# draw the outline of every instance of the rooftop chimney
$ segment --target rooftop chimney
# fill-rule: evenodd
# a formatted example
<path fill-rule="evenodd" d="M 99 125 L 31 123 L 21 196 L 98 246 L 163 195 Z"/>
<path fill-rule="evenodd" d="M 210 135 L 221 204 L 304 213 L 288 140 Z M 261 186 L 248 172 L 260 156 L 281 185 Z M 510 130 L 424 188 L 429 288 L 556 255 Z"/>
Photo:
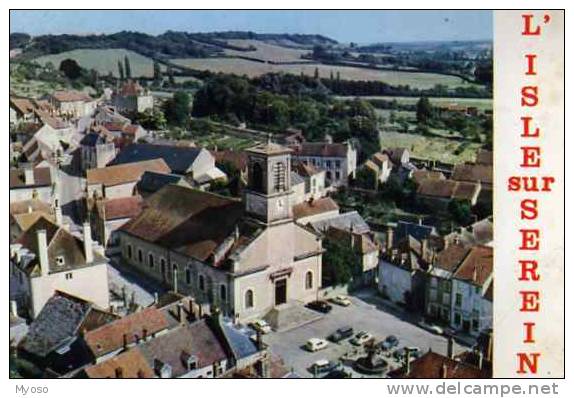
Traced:
<path fill-rule="evenodd" d="M 411 353 L 409 348 L 405 348 L 405 375 L 409 375 L 411 370 L 411 366 L 410 359 Z"/>
<path fill-rule="evenodd" d="M 443 363 L 441 370 L 441 378 L 447 378 L 448 374 L 448 368 L 446 363 Z"/>
<path fill-rule="evenodd" d="M 41 270 L 41 275 L 46 277 L 49 273 L 48 248 L 47 250 L 47 235 L 46 230 L 37 230 L 37 237 L 39 262 Z"/>
<path fill-rule="evenodd" d="M 178 271 L 176 267 L 173 267 L 173 289 L 174 293 L 178 293 Z"/>
<path fill-rule="evenodd" d="M 33 167 L 27 167 L 25 168 L 24 169 L 24 179 L 25 185 L 34 185 L 35 181 L 34 175 L 34 171 Z"/>
<path fill-rule="evenodd" d="M 484 356 L 482 352 L 482 351 L 479 350 L 478 353 L 478 367 L 481 371 L 483 367 Z"/>
<path fill-rule="evenodd" d="M 93 256 L 93 248 L 91 232 L 91 227 L 89 222 L 84 222 L 83 226 L 84 248 L 84 254 L 86 259 L 86 263 L 92 263 L 94 259 Z"/>
<path fill-rule="evenodd" d="M 55 205 L 54 209 L 55 217 L 56 224 L 59 226 L 62 226 L 63 222 L 63 218 L 61 206 L 59 205 L 59 201 L 57 198 L 55 201 Z"/>

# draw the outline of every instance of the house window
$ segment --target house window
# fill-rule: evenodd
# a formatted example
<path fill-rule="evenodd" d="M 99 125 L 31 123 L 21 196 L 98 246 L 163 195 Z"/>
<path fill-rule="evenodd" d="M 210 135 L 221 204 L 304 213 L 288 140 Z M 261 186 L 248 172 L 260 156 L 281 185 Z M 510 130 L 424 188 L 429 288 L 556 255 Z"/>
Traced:
<path fill-rule="evenodd" d="M 328 160 L 326 162 L 326 168 L 331 168 L 331 162 L 332 161 Z"/>
<path fill-rule="evenodd" d="M 191 271 L 188 267 L 186 270 L 185 276 L 186 280 L 186 284 L 189 285 L 191 284 Z"/>
<path fill-rule="evenodd" d="M 339 171 L 336 171 L 335 174 L 335 179 L 338 180 L 341 178 L 341 175 Z"/>
<path fill-rule="evenodd" d="M 154 266 L 154 257 L 152 253 L 149 253 L 148 256 L 148 264 L 150 268 L 153 268 Z"/>
<path fill-rule="evenodd" d="M 340 160 L 336 160 L 335 162 L 335 166 L 336 168 L 340 168 L 341 166 L 341 162 Z"/>
<path fill-rule="evenodd" d="M 223 302 L 225 302 L 227 297 L 226 290 L 226 286 L 222 284 L 221 286 L 220 284 L 220 300 Z"/>
<path fill-rule="evenodd" d="M 198 280 L 199 290 L 203 292 L 205 289 L 205 282 L 204 277 L 203 275 L 199 275 Z"/>
<path fill-rule="evenodd" d="M 326 179 L 330 180 L 332 178 L 332 174 L 331 171 L 327 171 L 326 174 Z"/>
<path fill-rule="evenodd" d="M 141 263 L 143 263 L 143 253 L 141 249 L 138 249 L 138 261 Z"/>
<path fill-rule="evenodd" d="M 458 293 L 456 293 L 455 300 L 455 304 L 458 308 L 459 307 L 462 305 L 462 294 Z"/>
<path fill-rule="evenodd" d="M 164 277 L 166 273 L 166 262 L 164 258 L 161 258 L 160 265 L 161 273 Z"/>
<path fill-rule="evenodd" d="M 262 166 L 258 163 L 256 163 L 252 166 L 252 170 L 251 175 L 252 179 L 251 186 L 254 191 L 262 192 L 263 188 L 263 171 Z"/>
<path fill-rule="evenodd" d="M 129 245 L 127 247 L 127 255 L 128 259 L 132 259 L 132 247 L 133 246 Z"/>
<path fill-rule="evenodd" d="M 254 306 L 254 294 L 252 290 L 250 289 L 245 292 L 245 308 L 248 309 L 253 308 Z"/>
<path fill-rule="evenodd" d="M 305 286 L 308 290 L 313 288 L 313 275 L 312 271 L 307 271 L 305 278 Z"/>
<path fill-rule="evenodd" d="M 68 280 L 74 279 L 73 278 L 73 274 L 71 273 L 66 273 L 65 275 L 65 279 Z"/>
<path fill-rule="evenodd" d="M 455 311 L 454 320 L 455 324 L 458 326 L 460 326 L 461 322 L 461 317 L 460 313 L 456 312 Z"/>

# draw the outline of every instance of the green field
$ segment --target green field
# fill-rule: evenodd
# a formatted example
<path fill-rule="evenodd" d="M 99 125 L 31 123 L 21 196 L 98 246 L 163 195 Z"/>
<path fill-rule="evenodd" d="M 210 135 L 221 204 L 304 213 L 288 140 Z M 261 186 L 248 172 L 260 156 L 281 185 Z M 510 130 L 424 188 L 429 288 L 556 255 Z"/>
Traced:
<path fill-rule="evenodd" d="M 332 66 L 314 63 L 304 64 L 277 65 L 234 58 L 215 57 L 217 58 L 183 58 L 171 60 L 174 64 L 198 70 L 208 70 L 213 72 L 232 73 L 238 75 L 245 75 L 249 77 L 255 77 L 267 73 L 284 73 L 313 75 L 318 67 L 320 77 L 329 78 L 331 74 L 336 75 L 338 71 L 342 80 L 383 81 L 392 85 L 409 85 L 416 88 L 425 89 L 431 88 L 438 84 L 444 85 L 452 88 L 460 86 L 468 86 L 472 85 L 457 77 L 430 73 L 395 71 L 380 71 L 369 69 L 345 66 Z"/>
<path fill-rule="evenodd" d="M 481 110 L 491 110 L 493 105 L 493 100 L 488 98 L 461 98 L 440 97 L 436 98 L 428 98 L 433 106 L 441 107 L 454 106 L 460 106 L 475 107 Z M 415 105 L 419 99 L 418 97 L 404 97 L 382 96 L 362 96 L 358 98 L 366 100 L 378 100 L 395 101 L 400 104 L 411 105 Z M 351 96 L 337 96 L 336 99 L 347 100 L 355 98 Z"/>
<path fill-rule="evenodd" d="M 116 77 L 119 75 L 118 68 L 118 60 L 123 62 L 126 54 L 130 62 L 132 77 L 153 77 L 153 60 L 143 56 L 135 52 L 123 49 L 81 49 L 39 57 L 34 60 L 43 65 L 51 61 L 55 68 L 59 68 L 60 62 L 66 58 L 74 59 L 84 68 L 97 70 L 100 74 L 106 75 L 111 71 Z"/>
<path fill-rule="evenodd" d="M 237 39 L 233 40 L 227 40 L 228 43 L 235 46 L 245 48 L 255 47 L 257 50 L 249 51 L 242 51 L 227 49 L 224 50 L 224 54 L 232 56 L 247 57 L 266 61 L 281 62 L 313 62 L 309 60 L 307 61 L 301 58 L 301 56 L 310 52 L 309 50 L 304 50 L 284 47 L 266 43 L 258 40 L 252 40 Z"/>
<path fill-rule="evenodd" d="M 394 131 L 381 131 L 380 136 L 381 147 L 385 148 L 396 147 L 404 147 L 408 149 L 413 157 L 440 161 L 448 163 L 460 163 L 468 161 L 474 161 L 476 156 L 477 151 L 481 146 L 481 144 L 475 143 L 463 142 L 437 137 L 426 137 L 421 135 L 405 133 L 401 133 Z"/>

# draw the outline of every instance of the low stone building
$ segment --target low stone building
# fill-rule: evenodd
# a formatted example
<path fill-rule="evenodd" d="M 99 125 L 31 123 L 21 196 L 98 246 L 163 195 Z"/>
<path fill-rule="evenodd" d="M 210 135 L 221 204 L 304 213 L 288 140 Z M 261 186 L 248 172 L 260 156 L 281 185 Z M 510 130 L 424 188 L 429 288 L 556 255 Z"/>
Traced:
<path fill-rule="evenodd" d="M 72 118 L 79 118 L 93 114 L 97 106 L 97 100 L 90 97 L 87 93 L 72 90 L 70 91 L 56 91 L 49 96 L 49 100 L 55 110 L 56 109 L 60 115 Z"/>
<path fill-rule="evenodd" d="M 112 95 L 112 102 L 115 108 L 120 112 L 132 114 L 133 113 L 141 113 L 154 108 L 154 102 L 152 94 L 148 89 L 144 89 L 137 81 L 129 80 L 121 86 L 119 90 Z"/>
<path fill-rule="evenodd" d="M 58 197 L 58 186 L 56 177 L 53 173 L 51 168 L 47 167 L 42 167 L 34 168 L 32 164 L 27 164 L 17 169 L 10 169 L 9 175 L 10 203 L 18 202 L 27 200 L 36 199 L 49 204 L 53 203 L 54 199 Z"/>
<path fill-rule="evenodd" d="M 141 196 L 137 195 L 135 196 L 125 197 L 110 199 L 104 198 L 96 201 L 95 210 L 91 213 L 92 219 L 91 224 L 95 232 L 95 238 L 108 251 L 118 249 L 119 241 L 116 231 L 131 219 L 136 216 L 141 212 L 143 204 L 143 200 Z"/>

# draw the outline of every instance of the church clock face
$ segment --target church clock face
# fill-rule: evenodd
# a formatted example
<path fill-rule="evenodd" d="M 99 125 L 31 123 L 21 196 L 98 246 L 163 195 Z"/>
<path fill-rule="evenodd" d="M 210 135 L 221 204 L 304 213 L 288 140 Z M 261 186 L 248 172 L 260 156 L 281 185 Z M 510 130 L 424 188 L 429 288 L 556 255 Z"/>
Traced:
<path fill-rule="evenodd" d="M 277 208 L 278 210 L 282 210 L 284 206 L 284 202 L 283 199 L 279 199 L 277 202 Z"/>

